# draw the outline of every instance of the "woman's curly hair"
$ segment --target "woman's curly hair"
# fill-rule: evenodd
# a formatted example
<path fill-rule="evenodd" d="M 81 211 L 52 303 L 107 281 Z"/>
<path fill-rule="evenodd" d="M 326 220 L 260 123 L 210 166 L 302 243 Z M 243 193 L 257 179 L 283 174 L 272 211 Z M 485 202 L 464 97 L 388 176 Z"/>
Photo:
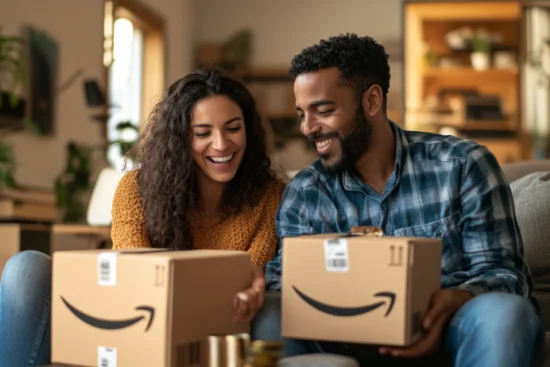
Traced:
<path fill-rule="evenodd" d="M 220 210 L 223 219 L 239 211 L 245 206 L 253 207 L 275 176 L 267 151 L 265 133 L 252 95 L 243 84 L 217 68 L 203 68 L 176 81 L 168 89 L 163 99 L 154 108 L 147 123 L 134 148 L 127 156 L 139 165 L 137 181 L 144 208 L 144 222 L 152 247 L 176 249 L 193 249 L 190 212 L 201 208 L 197 185 L 197 167 L 193 161 L 191 121 L 193 108 L 198 101 L 209 96 L 220 95 L 226 96 L 240 106 L 243 114 L 247 143 L 241 164 L 234 178 L 227 184 L 223 194 Z"/>

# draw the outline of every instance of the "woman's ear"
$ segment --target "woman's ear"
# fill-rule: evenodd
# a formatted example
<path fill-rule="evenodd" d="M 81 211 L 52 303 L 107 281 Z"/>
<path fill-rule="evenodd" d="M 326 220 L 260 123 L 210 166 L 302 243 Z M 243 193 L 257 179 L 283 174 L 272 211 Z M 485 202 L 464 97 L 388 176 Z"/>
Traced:
<path fill-rule="evenodd" d="M 363 93 L 362 98 L 362 103 L 364 112 L 367 116 L 372 117 L 376 115 L 382 108 L 383 103 L 384 99 L 382 89 L 377 85 L 372 85 Z"/>

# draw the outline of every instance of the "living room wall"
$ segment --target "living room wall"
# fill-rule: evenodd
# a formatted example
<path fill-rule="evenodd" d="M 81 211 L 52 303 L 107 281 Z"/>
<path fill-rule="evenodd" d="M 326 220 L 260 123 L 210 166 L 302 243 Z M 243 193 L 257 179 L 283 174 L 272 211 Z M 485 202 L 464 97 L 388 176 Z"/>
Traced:
<path fill-rule="evenodd" d="M 299 0 L 258 1 L 254 0 L 195 0 L 195 20 L 194 24 L 195 44 L 215 42 L 223 42 L 240 29 L 246 28 L 252 30 L 254 39 L 252 65 L 263 67 L 286 67 L 294 55 L 303 48 L 313 44 L 324 38 L 348 32 L 371 36 L 384 45 L 389 53 L 392 71 L 391 91 L 393 101 L 389 102 L 397 105 L 401 104 L 402 80 L 402 6 L 403 0 Z"/>
<path fill-rule="evenodd" d="M 0 24 L 3 34 L 19 34 L 21 26 L 30 25 L 38 30 L 43 31 L 58 42 L 59 50 L 59 65 L 57 85 L 66 81 L 77 69 L 83 69 L 84 73 L 83 77 L 97 79 L 105 86 L 102 59 L 103 27 L 103 0 L 47 0 L 1 0 L 0 5 Z M 54 124 L 55 133 L 50 137 L 35 137 L 26 132 L 17 133 L 8 138 L 14 150 L 18 166 L 15 178 L 20 184 L 46 188 L 52 188 L 56 176 L 65 168 L 65 143 L 71 139 L 89 144 L 99 144 L 105 140 L 98 122 L 91 121 L 90 116 L 94 113 L 85 105 L 81 78 L 68 89 L 56 97 L 56 118 Z M 165 19 L 166 53 L 166 82 L 170 83 L 191 69 L 191 56 L 189 52 L 192 40 L 192 31 L 191 27 L 193 0 L 143 0 L 143 2 L 159 12 Z M 97 172 L 102 166 L 95 166 Z"/>

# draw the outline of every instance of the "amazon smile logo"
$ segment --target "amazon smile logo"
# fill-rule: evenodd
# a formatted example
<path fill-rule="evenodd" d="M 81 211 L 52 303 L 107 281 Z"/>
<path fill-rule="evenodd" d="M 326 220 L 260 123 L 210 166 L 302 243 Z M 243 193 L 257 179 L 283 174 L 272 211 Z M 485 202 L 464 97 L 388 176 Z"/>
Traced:
<path fill-rule="evenodd" d="M 373 295 L 376 297 L 385 297 L 387 300 L 363 306 L 355 307 L 340 307 L 327 304 L 314 299 L 302 292 L 293 285 L 294 292 L 295 291 L 301 299 L 314 308 L 324 313 L 336 316 L 358 316 L 373 311 L 387 303 L 387 309 L 385 315 L 386 318 L 393 309 L 395 298 L 395 293 L 391 292 L 379 292 Z"/>
<path fill-rule="evenodd" d="M 74 306 L 61 296 L 62 301 L 71 312 L 79 319 L 85 323 L 96 328 L 108 330 L 116 330 L 125 328 L 133 325 L 148 317 L 143 315 L 128 319 L 122 320 L 107 320 L 94 317 L 85 313 Z M 155 312 L 154 308 L 147 306 L 138 306 L 135 310 L 143 311 L 147 311 L 149 319 L 145 331 L 147 332 L 151 326 L 153 321 Z"/>

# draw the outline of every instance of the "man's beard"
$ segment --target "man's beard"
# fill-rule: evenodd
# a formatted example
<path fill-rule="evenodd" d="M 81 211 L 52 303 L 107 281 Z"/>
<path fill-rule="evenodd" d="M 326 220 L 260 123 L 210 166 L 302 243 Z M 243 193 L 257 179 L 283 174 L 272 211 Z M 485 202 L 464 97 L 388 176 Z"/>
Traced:
<path fill-rule="evenodd" d="M 336 175 L 348 170 L 353 170 L 356 163 L 365 151 L 369 148 L 371 140 L 372 126 L 364 114 L 363 106 L 360 106 L 356 114 L 355 121 L 356 125 L 354 129 L 348 136 L 344 137 L 339 134 L 323 135 L 317 135 L 310 137 L 314 145 L 316 141 L 322 140 L 328 137 L 334 137 L 340 141 L 341 153 L 334 162 L 329 162 L 326 155 L 321 155 L 321 160 L 324 171 L 330 175 Z"/>

